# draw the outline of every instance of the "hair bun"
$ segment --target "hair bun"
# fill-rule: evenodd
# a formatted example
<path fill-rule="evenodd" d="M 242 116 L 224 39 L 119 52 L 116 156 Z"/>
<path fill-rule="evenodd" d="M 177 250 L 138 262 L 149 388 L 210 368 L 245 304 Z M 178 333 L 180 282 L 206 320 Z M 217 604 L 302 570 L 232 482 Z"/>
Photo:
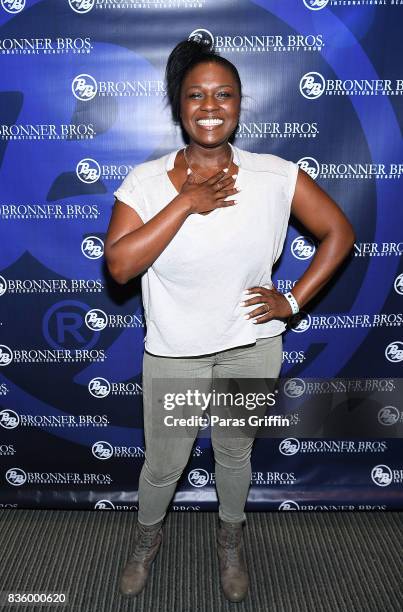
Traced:
<path fill-rule="evenodd" d="M 167 71 L 167 76 L 173 76 L 185 70 L 197 61 L 210 55 L 214 55 L 214 50 L 213 43 L 209 40 L 198 39 L 193 38 L 179 42 L 172 51 L 169 56 L 166 69 Z"/>

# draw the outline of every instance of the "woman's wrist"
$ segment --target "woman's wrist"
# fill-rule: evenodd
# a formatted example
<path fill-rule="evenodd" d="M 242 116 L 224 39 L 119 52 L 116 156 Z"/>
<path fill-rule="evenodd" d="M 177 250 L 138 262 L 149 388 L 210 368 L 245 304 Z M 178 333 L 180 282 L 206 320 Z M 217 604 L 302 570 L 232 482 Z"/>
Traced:
<path fill-rule="evenodd" d="M 186 194 L 178 194 L 171 203 L 175 203 L 175 205 L 181 212 L 187 216 L 193 213 L 191 206 L 190 199 L 186 197 Z"/>
<path fill-rule="evenodd" d="M 300 311 L 300 307 L 297 300 L 293 294 L 290 291 L 284 294 L 283 294 L 290 306 L 292 311 L 292 315 L 296 314 Z"/>

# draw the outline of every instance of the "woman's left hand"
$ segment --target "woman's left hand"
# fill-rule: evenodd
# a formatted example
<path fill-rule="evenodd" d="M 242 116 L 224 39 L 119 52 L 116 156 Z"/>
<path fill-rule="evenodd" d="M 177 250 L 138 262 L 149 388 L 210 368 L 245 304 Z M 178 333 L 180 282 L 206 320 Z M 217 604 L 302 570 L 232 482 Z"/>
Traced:
<path fill-rule="evenodd" d="M 245 293 L 245 300 L 240 304 L 245 307 L 260 304 L 260 306 L 245 314 L 245 318 L 252 319 L 253 323 L 258 324 L 267 322 L 272 319 L 279 318 L 287 318 L 292 315 L 292 309 L 287 299 L 273 285 L 271 289 L 268 289 L 264 287 L 252 287 L 247 290 L 250 294 L 258 294 L 260 295 L 248 299 Z"/>

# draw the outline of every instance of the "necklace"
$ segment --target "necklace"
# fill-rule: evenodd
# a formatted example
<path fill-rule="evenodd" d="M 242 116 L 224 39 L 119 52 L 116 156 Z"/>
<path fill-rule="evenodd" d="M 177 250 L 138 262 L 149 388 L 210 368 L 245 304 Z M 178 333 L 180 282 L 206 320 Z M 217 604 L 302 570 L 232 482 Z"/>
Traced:
<path fill-rule="evenodd" d="M 207 178 L 202 176 L 198 173 L 193 170 L 189 161 L 186 154 L 186 150 L 188 149 L 189 145 L 187 145 L 184 150 L 184 157 L 189 169 L 190 169 L 193 174 L 204 180 L 207 180 Z M 228 170 L 231 165 L 233 158 L 233 150 L 231 146 L 231 148 L 231 149 L 229 161 L 228 165 L 223 169 L 228 171 Z"/>

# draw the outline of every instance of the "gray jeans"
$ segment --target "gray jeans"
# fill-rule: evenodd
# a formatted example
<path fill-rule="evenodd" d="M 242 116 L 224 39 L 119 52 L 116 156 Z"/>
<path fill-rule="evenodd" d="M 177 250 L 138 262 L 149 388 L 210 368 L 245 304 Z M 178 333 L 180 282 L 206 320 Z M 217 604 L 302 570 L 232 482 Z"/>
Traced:
<path fill-rule="evenodd" d="M 173 378 L 195 380 L 199 389 L 210 391 L 216 378 L 278 378 L 282 362 L 282 335 L 269 338 L 258 339 L 256 344 L 238 347 L 211 354 L 194 357 L 175 358 L 156 356 L 144 351 L 143 366 L 143 401 L 145 452 L 145 460 L 140 474 L 138 496 L 139 509 L 138 514 L 139 522 L 146 525 L 156 524 L 164 518 L 180 477 L 188 462 L 199 428 L 196 424 L 192 429 L 188 427 L 186 436 L 176 436 L 163 435 L 167 428 L 163 421 L 165 415 L 162 404 L 152 399 L 153 379 Z M 231 437 L 227 431 L 225 435 L 220 435 L 225 428 L 211 427 L 211 437 L 214 454 L 216 490 L 219 502 L 219 516 L 222 520 L 232 522 L 241 522 L 246 520 L 244 509 L 251 480 L 251 454 L 254 437 Z"/>

